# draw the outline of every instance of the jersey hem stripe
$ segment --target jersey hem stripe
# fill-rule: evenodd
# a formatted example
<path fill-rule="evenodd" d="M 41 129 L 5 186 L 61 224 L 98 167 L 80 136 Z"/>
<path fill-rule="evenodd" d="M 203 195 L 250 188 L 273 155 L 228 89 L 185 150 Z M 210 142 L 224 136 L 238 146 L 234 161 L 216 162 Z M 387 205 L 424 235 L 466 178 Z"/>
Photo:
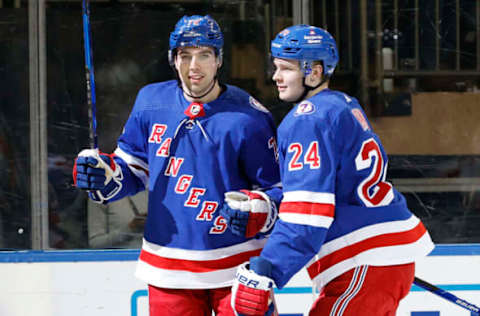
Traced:
<path fill-rule="evenodd" d="M 413 243 L 421 238 L 426 232 L 424 225 L 420 222 L 419 222 L 416 227 L 408 231 L 385 234 L 369 238 L 360 242 L 347 246 L 321 258 L 306 269 L 312 278 L 319 273 L 329 268 L 335 264 L 344 260 L 354 257 L 360 253 L 371 249 L 391 246 L 408 244 Z"/>

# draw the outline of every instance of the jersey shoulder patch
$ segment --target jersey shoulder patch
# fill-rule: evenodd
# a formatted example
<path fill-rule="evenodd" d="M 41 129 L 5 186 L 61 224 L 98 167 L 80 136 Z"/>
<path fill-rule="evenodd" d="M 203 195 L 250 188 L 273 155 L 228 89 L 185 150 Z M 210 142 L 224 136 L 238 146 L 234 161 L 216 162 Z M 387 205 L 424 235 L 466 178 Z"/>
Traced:
<path fill-rule="evenodd" d="M 361 110 L 356 108 L 353 108 L 351 111 L 352 114 L 359 123 L 364 131 L 366 131 L 370 129 L 368 122 Z"/>
<path fill-rule="evenodd" d="M 251 96 L 249 98 L 249 102 L 252 107 L 256 109 L 265 113 L 269 113 L 268 109 L 264 107 L 261 103 Z"/>
<path fill-rule="evenodd" d="M 315 106 L 312 102 L 308 101 L 302 101 L 302 102 L 298 104 L 296 109 L 294 113 L 294 116 L 305 115 L 311 114 L 315 112 L 316 110 Z"/>

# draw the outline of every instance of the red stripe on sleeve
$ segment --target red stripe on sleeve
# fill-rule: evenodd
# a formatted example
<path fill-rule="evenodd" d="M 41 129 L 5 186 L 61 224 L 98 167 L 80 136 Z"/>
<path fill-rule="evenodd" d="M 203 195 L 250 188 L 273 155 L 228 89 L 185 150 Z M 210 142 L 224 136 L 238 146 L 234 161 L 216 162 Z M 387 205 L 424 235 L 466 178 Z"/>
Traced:
<path fill-rule="evenodd" d="M 336 205 L 323 203 L 299 202 L 281 202 L 279 213 L 296 213 L 310 215 L 318 215 L 332 217 L 334 216 L 335 206 Z"/>

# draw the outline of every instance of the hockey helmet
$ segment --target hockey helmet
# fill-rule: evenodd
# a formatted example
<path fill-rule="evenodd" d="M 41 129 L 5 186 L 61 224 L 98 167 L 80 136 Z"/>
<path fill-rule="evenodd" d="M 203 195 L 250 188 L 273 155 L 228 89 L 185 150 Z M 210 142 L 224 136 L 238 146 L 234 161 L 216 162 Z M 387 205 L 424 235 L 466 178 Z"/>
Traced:
<path fill-rule="evenodd" d="M 311 72 L 312 66 L 312 62 L 322 60 L 325 74 L 328 78 L 332 75 L 339 60 L 336 42 L 330 33 L 323 29 L 313 26 L 302 24 L 289 27 L 278 33 L 276 37 L 271 43 L 271 53 L 272 57 L 277 58 L 292 59 L 299 60 L 302 71 L 307 75 Z"/>
<path fill-rule="evenodd" d="M 183 16 L 177 23 L 173 32 L 171 32 L 169 42 L 169 52 L 168 56 L 170 64 L 173 64 L 174 51 L 179 47 L 189 47 L 204 46 L 213 47 L 217 56 L 218 56 L 221 62 L 223 55 L 223 45 L 224 41 L 222 32 L 217 22 L 213 18 L 208 15 L 202 16 L 195 15 L 191 16 Z"/>

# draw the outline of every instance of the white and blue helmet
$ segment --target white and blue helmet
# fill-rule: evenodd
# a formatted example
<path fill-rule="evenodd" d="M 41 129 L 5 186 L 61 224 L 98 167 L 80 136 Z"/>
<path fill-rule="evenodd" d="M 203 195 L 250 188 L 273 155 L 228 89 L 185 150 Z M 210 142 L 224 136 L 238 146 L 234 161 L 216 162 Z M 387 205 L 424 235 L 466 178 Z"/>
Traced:
<path fill-rule="evenodd" d="M 292 59 L 299 60 L 301 68 L 305 75 L 311 74 L 312 66 L 313 61 L 323 61 L 324 73 L 328 78 L 332 75 L 339 60 L 336 42 L 330 33 L 323 29 L 318 27 L 302 24 L 289 27 L 280 32 L 271 43 L 271 53 L 272 57 L 277 58 Z"/>

